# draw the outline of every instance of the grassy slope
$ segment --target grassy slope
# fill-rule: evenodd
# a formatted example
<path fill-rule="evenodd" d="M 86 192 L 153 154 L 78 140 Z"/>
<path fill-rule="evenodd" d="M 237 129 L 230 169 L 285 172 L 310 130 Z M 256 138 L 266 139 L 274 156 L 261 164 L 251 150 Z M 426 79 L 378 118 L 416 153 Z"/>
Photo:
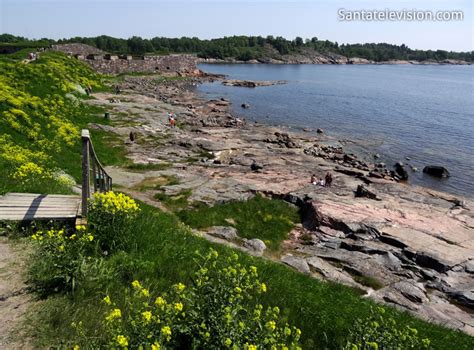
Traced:
<path fill-rule="evenodd" d="M 107 259 L 99 272 L 95 270 L 89 281 L 84 281 L 73 296 L 55 296 L 46 301 L 37 315 L 43 326 L 34 330 L 41 346 L 72 338 L 73 333 L 69 325 L 72 321 L 82 320 L 89 333 L 101 337 L 101 329 L 98 320 L 102 307 L 98 300 L 107 293 L 120 301 L 123 290 L 134 279 L 139 279 L 154 292 L 160 292 L 177 282 L 191 283 L 190 277 L 196 267 L 193 259 L 197 250 L 203 252 L 212 246 L 223 254 L 229 253 L 231 249 L 213 244 L 190 234 L 188 229 L 180 225 L 178 219 L 173 215 L 160 212 L 153 208 L 143 207 L 143 211 L 132 234 L 130 248 L 125 252 L 119 253 Z M 254 264 L 258 267 L 262 280 L 267 283 L 269 291 L 260 301 L 268 305 L 279 305 L 292 323 L 301 328 L 303 335 L 303 344 L 305 349 L 324 348 L 336 349 L 342 346 L 355 319 L 368 315 L 370 306 L 374 304 L 367 299 L 363 299 L 352 289 L 338 284 L 319 281 L 298 273 L 283 265 L 270 262 L 264 259 L 251 257 L 241 252 L 237 252 L 246 265 Z M 473 349 L 474 339 L 462 333 L 453 331 L 419 320 L 408 314 L 389 309 L 389 313 L 402 325 L 409 324 L 416 327 L 422 336 L 431 338 L 434 349 Z"/>
<path fill-rule="evenodd" d="M 47 171 L 63 170 L 79 181 L 81 172 L 80 165 L 81 150 L 80 139 L 80 130 L 92 122 L 103 122 L 103 109 L 86 105 L 80 102 L 86 96 L 77 90 L 78 85 L 84 87 L 91 83 L 95 90 L 102 88 L 102 78 L 93 72 L 89 67 L 78 61 L 59 53 L 51 52 L 42 53 L 39 59 L 28 64 L 22 63 L 25 52 L 19 52 L 14 54 L 0 56 L 0 115 L 0 135 L 9 139 L 15 147 L 21 147 L 25 152 L 42 153 L 48 158 L 36 163 Z M 9 154 L 0 148 L 0 193 L 11 191 L 52 193 L 61 193 L 68 192 L 67 188 L 49 179 L 22 183 L 11 176 L 22 163 L 4 156 Z M 100 152 L 105 146 L 99 138 L 95 144 Z M 92 131 L 92 137 L 96 136 L 98 132 Z M 17 115 L 12 115 L 12 111 L 16 111 Z M 110 160 L 105 158 L 106 163 Z"/>
<path fill-rule="evenodd" d="M 190 276 L 195 269 L 193 258 L 196 250 L 205 250 L 212 246 L 222 252 L 227 253 L 231 249 L 215 245 L 189 234 L 189 230 L 181 225 L 176 216 L 160 212 L 152 208 L 145 207 L 131 237 L 131 243 L 128 250 L 105 259 L 87 274 L 88 278 L 80 283 L 74 295 L 59 295 L 48 298 L 33 316 L 32 332 L 38 339 L 38 343 L 48 345 L 74 338 L 70 325 L 71 321 L 83 320 L 86 328 L 90 333 L 100 336 L 99 316 L 102 307 L 99 300 L 107 292 L 119 299 L 123 289 L 134 279 L 140 279 L 157 291 L 162 291 L 172 284 L 179 281 L 189 283 Z M 371 302 L 361 298 L 351 289 L 337 284 L 321 282 L 300 274 L 285 266 L 237 252 L 246 263 L 257 265 L 270 290 L 264 298 L 263 303 L 281 306 L 292 322 L 302 329 L 305 348 L 337 348 L 341 346 L 355 318 L 367 315 Z M 54 53 L 43 54 L 32 71 L 7 58 L 0 59 L 0 72 L 9 71 L 13 81 L 18 82 L 16 88 L 46 100 L 53 94 L 65 95 L 63 92 L 54 91 L 54 82 L 46 75 L 51 61 L 93 78 L 93 73 L 79 62 Z M 234 218 L 243 235 L 249 235 L 263 229 L 264 237 L 271 236 L 271 227 L 253 222 L 266 216 L 251 215 L 252 210 L 257 212 L 263 206 L 258 201 L 245 204 L 231 204 L 211 209 L 205 208 L 180 214 L 184 220 L 198 227 L 222 223 L 222 216 Z M 391 314 L 401 323 L 411 323 L 418 328 L 422 336 L 430 337 L 436 348 L 473 349 L 473 339 L 462 333 L 451 331 L 419 320 L 407 314 L 391 310 Z M 54 164 L 66 170 L 78 179 L 79 173 L 80 146 L 78 142 L 50 155 Z M 79 129 L 89 122 L 102 122 L 101 111 L 79 106 L 72 109 L 63 109 L 63 117 Z M 104 133 L 96 132 L 93 136 L 96 150 L 103 162 L 107 164 L 124 162 L 122 148 L 114 148 L 114 152 L 106 151 L 110 141 Z M 16 131 L 1 123 L 0 131 L 11 136 L 20 145 L 33 147 L 30 139 L 21 131 Z M 14 181 L 5 181 L 2 190 L 19 190 L 23 189 Z M 36 190 L 43 192 L 57 191 L 46 183 Z M 0 98 L 0 112 L 5 111 L 9 106 Z M 34 111 L 30 115 L 37 116 L 42 128 L 48 123 L 42 119 Z M 45 136 L 54 137 L 55 130 L 45 130 Z M 7 175 L 4 168 L 0 166 L 0 175 L 2 179 Z M 240 209 L 243 213 L 238 215 L 232 212 Z M 61 76 L 61 68 L 56 73 Z M 273 217 L 268 222 L 273 224 Z"/>

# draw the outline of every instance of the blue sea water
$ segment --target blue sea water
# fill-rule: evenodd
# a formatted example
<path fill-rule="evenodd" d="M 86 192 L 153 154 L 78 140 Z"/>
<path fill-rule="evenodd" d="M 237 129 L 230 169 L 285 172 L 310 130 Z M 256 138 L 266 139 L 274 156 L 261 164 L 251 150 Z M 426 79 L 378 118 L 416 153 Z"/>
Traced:
<path fill-rule="evenodd" d="M 274 125 L 283 125 L 295 128 L 323 128 L 327 134 L 339 138 L 354 139 L 367 154 L 380 154 L 389 167 L 399 160 L 418 168 L 418 172 L 410 172 L 410 182 L 467 197 L 474 197 L 474 66 L 367 65 L 285 65 L 203 64 L 199 67 L 206 72 L 225 74 L 232 79 L 267 80 L 286 80 L 287 84 L 267 87 L 249 88 L 223 86 L 220 82 L 200 85 L 197 91 L 208 97 L 227 97 L 232 101 L 234 113 L 247 119 Z M 447 167 L 451 174 L 449 179 L 436 179 L 422 173 L 424 165 L 441 165 Z M 243 102 L 250 104 L 251 108 L 243 110 L 240 106 Z"/>

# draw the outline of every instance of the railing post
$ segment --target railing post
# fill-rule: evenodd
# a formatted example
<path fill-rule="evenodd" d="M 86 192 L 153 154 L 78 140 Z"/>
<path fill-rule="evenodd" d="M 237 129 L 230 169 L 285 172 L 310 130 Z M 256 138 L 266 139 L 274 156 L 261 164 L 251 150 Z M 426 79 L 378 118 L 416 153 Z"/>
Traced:
<path fill-rule="evenodd" d="M 82 144 L 82 204 L 82 217 L 86 218 L 87 214 L 87 209 L 88 200 L 90 196 L 90 155 L 89 151 L 90 135 L 88 130 L 83 129 L 81 134 Z"/>

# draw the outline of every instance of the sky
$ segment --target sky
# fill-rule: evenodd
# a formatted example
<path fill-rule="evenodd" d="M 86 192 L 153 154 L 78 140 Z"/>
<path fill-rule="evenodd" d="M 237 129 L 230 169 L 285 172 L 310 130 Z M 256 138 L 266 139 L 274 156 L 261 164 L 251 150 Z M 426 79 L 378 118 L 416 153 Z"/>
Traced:
<path fill-rule="evenodd" d="M 299 36 L 305 38 L 317 37 L 324 40 L 336 41 L 340 44 L 351 43 L 385 42 L 399 45 L 404 44 L 414 49 L 440 49 L 456 51 L 474 51 L 474 32 L 473 0 L 367 0 L 363 1 L 349 0 L 154 0 L 0 0 L 0 32 L 34 38 L 48 37 L 54 39 L 87 36 L 107 35 L 123 38 L 128 38 L 135 35 L 147 38 L 158 36 L 171 37 L 190 36 L 205 39 L 236 35 L 282 36 L 289 39 Z M 435 12 L 442 10 L 463 10 L 464 20 L 439 22 L 433 21 L 339 21 L 338 9 L 353 10 L 427 10 Z"/>

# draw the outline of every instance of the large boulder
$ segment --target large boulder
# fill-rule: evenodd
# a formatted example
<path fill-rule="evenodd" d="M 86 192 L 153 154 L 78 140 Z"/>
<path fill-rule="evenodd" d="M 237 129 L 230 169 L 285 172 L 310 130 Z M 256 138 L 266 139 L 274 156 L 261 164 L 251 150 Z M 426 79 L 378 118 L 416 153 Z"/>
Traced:
<path fill-rule="evenodd" d="M 397 162 L 394 166 L 395 174 L 402 180 L 407 180 L 408 178 L 408 173 L 405 168 L 403 163 L 401 162 Z"/>
<path fill-rule="evenodd" d="M 251 167 L 250 165 L 252 171 L 257 172 L 258 172 L 263 169 L 263 165 L 259 163 L 258 163 L 254 160 L 251 165 Z"/>
<path fill-rule="evenodd" d="M 444 167 L 440 166 L 425 166 L 422 172 L 432 176 L 442 178 L 446 178 L 450 176 L 450 174 L 448 170 Z"/>
<path fill-rule="evenodd" d="M 356 191 L 355 192 L 355 197 L 363 197 L 375 200 L 381 200 L 377 195 L 376 193 L 366 188 L 364 185 L 360 184 L 359 184 Z"/>
<path fill-rule="evenodd" d="M 262 255 L 266 247 L 265 243 L 262 240 L 258 239 L 244 239 L 243 243 L 243 247 L 248 249 L 258 255 Z"/>
<path fill-rule="evenodd" d="M 237 236 L 238 238 L 237 231 L 234 227 L 226 226 L 212 226 L 207 232 L 208 234 L 213 236 L 219 238 L 227 240 L 233 240 L 237 238 Z"/>

